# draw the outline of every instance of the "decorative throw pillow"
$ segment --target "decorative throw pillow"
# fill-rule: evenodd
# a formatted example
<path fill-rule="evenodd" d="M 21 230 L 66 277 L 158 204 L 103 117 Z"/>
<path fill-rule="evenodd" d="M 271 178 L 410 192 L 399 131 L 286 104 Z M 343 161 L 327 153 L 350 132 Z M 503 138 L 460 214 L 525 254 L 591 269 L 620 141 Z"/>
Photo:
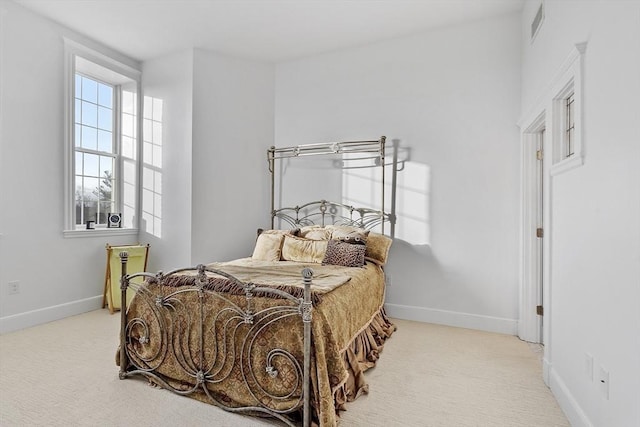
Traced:
<path fill-rule="evenodd" d="M 367 238 L 371 231 L 365 229 L 352 226 L 334 226 L 330 228 L 332 231 L 331 235 L 331 239 L 341 240 L 349 243 L 353 243 L 366 244 Z"/>
<path fill-rule="evenodd" d="M 385 265 L 391 245 L 393 240 L 387 236 L 372 232 L 368 236 L 366 246 L 365 258 L 381 266 Z"/>
<path fill-rule="evenodd" d="M 284 238 L 284 234 L 274 234 L 263 232 L 258 236 L 254 250 L 251 258 L 255 260 L 272 261 L 279 261 L 281 258 L 281 249 Z"/>
<path fill-rule="evenodd" d="M 290 261 L 304 262 L 321 263 L 324 257 L 327 247 L 327 240 L 312 240 L 289 235 L 285 235 L 282 250 L 282 259 Z"/>
<path fill-rule="evenodd" d="M 362 267 L 364 264 L 364 260 L 366 247 L 363 245 L 346 243 L 346 242 L 339 240 L 333 239 L 328 241 L 328 243 L 325 256 L 321 264 L 326 264 L 350 267 Z"/>

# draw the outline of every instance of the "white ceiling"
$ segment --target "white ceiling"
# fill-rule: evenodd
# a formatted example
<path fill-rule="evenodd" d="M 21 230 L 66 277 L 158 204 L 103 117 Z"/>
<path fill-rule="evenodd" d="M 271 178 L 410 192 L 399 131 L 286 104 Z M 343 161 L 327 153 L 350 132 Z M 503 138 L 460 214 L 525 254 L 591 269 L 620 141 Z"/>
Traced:
<path fill-rule="evenodd" d="M 141 61 L 193 47 L 203 48 L 239 57 L 277 62 L 412 34 L 431 29 L 513 12 L 520 11 L 525 0 L 15 0 L 13 1 L 127 55 Z"/>

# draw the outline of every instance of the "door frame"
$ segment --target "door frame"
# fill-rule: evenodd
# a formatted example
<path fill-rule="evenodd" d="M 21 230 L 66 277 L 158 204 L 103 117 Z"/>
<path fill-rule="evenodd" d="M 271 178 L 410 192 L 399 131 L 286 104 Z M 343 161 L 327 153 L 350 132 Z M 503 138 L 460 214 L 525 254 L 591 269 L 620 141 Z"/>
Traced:
<path fill-rule="evenodd" d="M 536 229 L 539 225 L 537 211 L 542 200 L 542 215 L 545 233 L 547 230 L 549 206 L 548 188 L 548 166 L 548 161 L 543 163 L 542 176 L 543 184 L 541 197 L 538 183 L 540 168 L 535 154 L 541 137 L 542 130 L 546 130 L 547 140 L 544 145 L 548 146 L 549 128 L 545 109 L 523 123 L 521 135 L 521 245 L 520 280 L 520 300 L 518 330 L 518 336 L 525 341 L 536 343 L 541 343 L 544 334 L 545 343 L 549 341 L 548 329 L 549 315 L 548 304 L 540 300 L 540 296 L 544 294 L 547 301 L 548 297 L 547 283 L 548 275 L 548 232 L 541 241 L 536 235 Z M 542 317 L 537 314 L 536 309 L 537 305 L 543 305 L 545 312 L 545 334 L 542 333 Z M 540 244 L 542 244 L 542 260 L 540 252 Z M 542 262 L 542 269 L 537 268 Z M 543 155 L 546 150 L 543 145 Z"/>

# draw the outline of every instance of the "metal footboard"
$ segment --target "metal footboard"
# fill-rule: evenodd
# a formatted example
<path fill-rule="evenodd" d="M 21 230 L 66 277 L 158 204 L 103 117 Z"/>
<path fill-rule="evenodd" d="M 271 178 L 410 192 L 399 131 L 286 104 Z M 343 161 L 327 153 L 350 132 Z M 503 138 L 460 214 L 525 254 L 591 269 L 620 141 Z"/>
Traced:
<path fill-rule="evenodd" d="M 228 411 L 273 417 L 292 427 L 299 422 L 290 416 L 302 410 L 302 426 L 311 426 L 310 370 L 311 366 L 311 322 L 312 318 L 311 285 L 313 272 L 309 267 L 302 270 L 303 298 L 298 298 L 281 290 L 247 284 L 224 272 L 201 265 L 158 274 L 142 273 L 127 275 L 128 252 L 121 252 L 120 257 L 122 266 L 120 347 L 119 351 L 120 379 L 141 375 L 153 382 L 180 395 L 191 395 L 196 393 L 205 400 Z M 269 346 L 270 335 L 277 326 L 287 322 L 297 326 L 296 317 L 302 320 L 302 358 L 298 349 L 272 348 L 263 355 L 256 350 L 257 342 L 262 347 Z M 227 381 L 232 381 L 245 387 L 251 403 L 246 405 L 228 401 L 210 390 Z M 164 286 L 171 277 L 186 276 L 193 280 L 190 286 L 176 286 L 163 295 L 152 294 L 146 281 Z M 232 285 L 244 289 L 244 295 L 232 297 L 228 294 L 207 289 L 210 277 L 222 278 Z M 128 316 L 127 289 L 135 290 L 137 307 L 144 307 L 146 316 Z M 262 296 L 273 296 L 278 302 L 270 305 L 257 307 L 255 300 L 257 293 Z M 178 378 L 174 378 L 163 370 L 169 364 Z M 196 310 L 187 310 L 185 301 L 189 301 Z M 145 284 L 131 282 L 136 278 L 144 278 Z"/>

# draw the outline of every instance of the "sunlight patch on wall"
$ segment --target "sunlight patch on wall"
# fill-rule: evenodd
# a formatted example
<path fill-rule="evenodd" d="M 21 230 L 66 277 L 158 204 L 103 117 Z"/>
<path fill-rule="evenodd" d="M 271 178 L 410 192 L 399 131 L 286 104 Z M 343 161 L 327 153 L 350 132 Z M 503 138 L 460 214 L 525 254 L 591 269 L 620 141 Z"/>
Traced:
<path fill-rule="evenodd" d="M 148 233 L 159 238 L 162 236 L 162 126 L 163 103 L 161 99 L 144 96 L 143 130 L 143 153 L 142 192 L 142 227 Z"/>
<path fill-rule="evenodd" d="M 415 245 L 426 245 L 430 243 L 430 190 L 431 186 L 430 177 L 430 167 L 425 164 L 414 162 L 406 162 L 404 170 L 398 174 L 397 182 L 396 209 L 397 220 L 395 237 L 403 240 Z"/>
<path fill-rule="evenodd" d="M 124 226 L 133 228 L 135 224 L 134 220 L 136 213 L 137 198 L 136 193 L 138 175 L 136 163 L 138 155 L 138 143 L 136 138 L 137 108 L 138 97 L 135 89 L 131 90 L 123 87 L 122 92 L 122 113 L 121 136 L 122 165 L 123 169 L 122 173 L 123 181 L 123 218 Z"/>
<path fill-rule="evenodd" d="M 396 215 L 395 238 L 404 240 L 411 244 L 418 245 L 430 244 L 430 220 L 429 216 L 430 182 L 430 169 L 428 165 L 410 161 L 405 161 L 399 165 L 400 169 L 397 175 L 396 188 L 396 202 L 395 211 Z M 359 207 L 367 207 L 380 210 L 381 202 L 382 175 L 380 167 L 356 167 L 350 168 L 346 162 L 343 170 L 342 191 L 343 203 Z M 385 211 L 389 212 L 391 208 L 392 188 L 392 173 L 391 166 L 387 166 L 385 173 Z M 385 233 L 389 233 L 389 229 L 385 227 Z"/>

